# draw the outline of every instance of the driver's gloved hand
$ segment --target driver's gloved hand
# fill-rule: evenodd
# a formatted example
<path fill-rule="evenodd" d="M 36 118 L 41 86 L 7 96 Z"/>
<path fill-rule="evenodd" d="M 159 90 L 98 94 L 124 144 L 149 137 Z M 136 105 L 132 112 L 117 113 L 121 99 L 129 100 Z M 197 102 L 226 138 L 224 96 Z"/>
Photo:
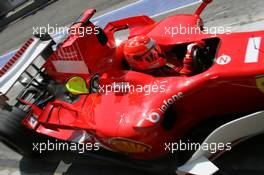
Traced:
<path fill-rule="evenodd" d="M 200 48 L 204 48 L 205 46 L 205 42 L 201 40 L 202 41 L 200 41 L 193 43 L 189 44 L 187 47 L 187 52 L 183 61 L 183 67 L 180 72 L 181 75 L 189 76 L 194 75 L 192 74 L 196 71 L 195 70 L 193 63 L 194 63 L 193 56 L 193 51 L 194 53 L 195 49 Z"/>

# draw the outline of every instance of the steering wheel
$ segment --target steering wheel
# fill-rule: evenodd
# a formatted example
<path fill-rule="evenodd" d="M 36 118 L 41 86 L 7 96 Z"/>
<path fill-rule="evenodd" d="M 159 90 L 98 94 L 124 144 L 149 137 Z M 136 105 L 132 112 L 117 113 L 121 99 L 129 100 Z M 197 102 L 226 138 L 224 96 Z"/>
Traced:
<path fill-rule="evenodd" d="M 207 67 L 207 58 L 208 60 L 207 53 L 208 52 L 207 48 L 196 48 L 193 52 L 193 64 L 194 72 L 196 73 L 200 73 L 204 71 Z"/>

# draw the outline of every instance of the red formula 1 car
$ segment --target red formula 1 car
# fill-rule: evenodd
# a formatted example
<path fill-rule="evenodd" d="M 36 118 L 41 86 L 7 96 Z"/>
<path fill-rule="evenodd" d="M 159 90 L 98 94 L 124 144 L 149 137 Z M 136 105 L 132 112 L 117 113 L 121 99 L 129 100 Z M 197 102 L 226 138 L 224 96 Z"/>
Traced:
<path fill-rule="evenodd" d="M 146 16 L 136 16 L 108 23 L 106 27 L 102 29 L 93 24 L 90 19 L 95 12 L 94 9 L 85 11 L 79 20 L 70 27 L 71 34 L 60 43 L 55 43 L 49 35 L 33 37 L 25 43 L 17 53 L 0 71 L 0 77 L 3 108 L 8 108 L 12 101 L 5 98 L 12 93 L 13 98 L 18 91 L 12 91 L 13 87 L 19 87 L 18 82 L 25 87 L 18 92 L 17 99 L 13 104 L 27 113 L 23 121 L 24 125 L 38 133 L 62 140 L 76 142 L 99 143 L 101 148 L 127 155 L 134 159 L 153 159 L 167 154 L 172 150 L 171 144 L 176 143 L 204 121 L 211 118 L 217 120 L 225 116 L 234 116 L 238 118 L 249 113 L 255 119 L 247 122 L 247 127 L 254 128 L 251 132 L 245 132 L 241 126 L 240 134 L 231 137 L 233 131 L 228 129 L 229 135 L 218 135 L 218 142 L 230 143 L 263 131 L 264 127 L 257 125 L 257 123 L 263 122 L 261 115 L 252 113 L 260 111 L 264 108 L 262 101 L 264 97 L 264 64 L 263 66 L 264 31 L 241 33 L 207 34 L 202 31 L 204 27 L 200 14 L 210 1 L 204 1 L 198 9 L 195 14 L 182 14 L 168 17 L 158 22 Z M 193 52 L 193 64 L 198 67 L 191 76 L 152 74 L 131 69 L 124 58 L 121 45 L 117 44 L 116 34 L 122 31 L 129 31 L 129 38 L 140 35 L 145 35 L 154 39 L 164 52 L 174 55 L 178 60 L 183 61 L 188 45 L 195 42 L 203 41 L 205 45 L 202 51 L 198 49 Z M 188 28 L 195 28 L 196 33 L 174 34 L 178 26 Z M 203 155 L 209 159 L 220 153 L 218 151 L 213 154 L 207 153 Z M 90 31 L 84 35 L 80 31 Z M 227 118 L 230 122 L 234 117 Z"/>

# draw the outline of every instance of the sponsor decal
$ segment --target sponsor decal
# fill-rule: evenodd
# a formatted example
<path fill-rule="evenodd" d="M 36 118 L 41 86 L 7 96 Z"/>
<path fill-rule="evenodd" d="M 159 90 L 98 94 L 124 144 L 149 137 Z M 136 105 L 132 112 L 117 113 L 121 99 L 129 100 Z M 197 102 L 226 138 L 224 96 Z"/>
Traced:
<path fill-rule="evenodd" d="M 183 98 L 184 97 L 184 93 L 183 92 L 179 92 L 179 93 L 174 95 L 170 98 L 166 100 L 163 101 L 163 104 L 159 109 L 160 112 L 165 113 L 166 110 L 173 104 L 177 101 Z"/>
<path fill-rule="evenodd" d="M 121 152 L 130 153 L 141 153 L 150 152 L 152 147 L 149 145 L 143 143 L 128 139 L 124 138 L 114 138 L 110 140 L 110 144 L 111 144 L 113 148 Z"/>
<path fill-rule="evenodd" d="M 245 63 L 256 63 L 258 62 L 259 54 L 259 50 L 262 38 L 260 37 L 252 37 L 254 38 L 249 38 L 249 39 L 247 47 L 245 59 Z"/>
<path fill-rule="evenodd" d="M 231 62 L 232 58 L 229 56 L 227 55 L 223 55 L 221 56 L 216 59 L 216 63 L 220 65 L 225 65 Z"/>
<path fill-rule="evenodd" d="M 146 120 L 148 120 L 150 122 L 155 123 L 159 122 L 160 118 L 160 114 L 156 112 L 153 112 L 147 116 Z"/>
<path fill-rule="evenodd" d="M 161 113 L 165 113 L 166 110 L 177 101 L 183 98 L 184 95 L 183 92 L 179 92 L 179 93 L 174 95 L 170 98 L 166 100 L 163 101 L 163 105 L 159 108 L 159 110 Z M 153 112 L 151 113 L 144 119 L 152 123 L 157 123 L 159 122 L 161 117 L 159 112 Z"/>
<path fill-rule="evenodd" d="M 256 85 L 259 90 L 264 93 L 264 74 L 260 75 L 257 75 L 256 78 Z"/>

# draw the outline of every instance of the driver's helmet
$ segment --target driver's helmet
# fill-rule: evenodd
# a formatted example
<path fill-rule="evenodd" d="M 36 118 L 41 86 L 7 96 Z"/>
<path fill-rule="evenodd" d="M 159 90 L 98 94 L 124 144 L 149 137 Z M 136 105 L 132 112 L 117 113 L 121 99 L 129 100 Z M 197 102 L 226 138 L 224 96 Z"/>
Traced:
<path fill-rule="evenodd" d="M 126 41 L 124 45 L 124 55 L 129 65 L 134 69 L 143 71 L 161 67 L 165 65 L 166 65 L 166 61 L 162 56 L 161 50 L 159 46 L 155 43 L 155 41 L 147 36 L 141 35 L 140 36 L 136 36 Z"/>

